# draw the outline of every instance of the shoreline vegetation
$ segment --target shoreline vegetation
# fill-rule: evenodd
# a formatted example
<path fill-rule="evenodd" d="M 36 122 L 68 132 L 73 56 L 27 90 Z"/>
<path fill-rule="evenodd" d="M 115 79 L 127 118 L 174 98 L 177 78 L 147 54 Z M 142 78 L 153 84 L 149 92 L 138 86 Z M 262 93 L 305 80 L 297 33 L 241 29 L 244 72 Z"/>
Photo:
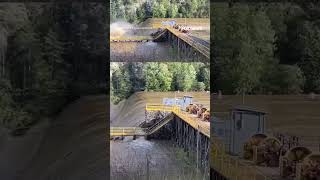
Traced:
<path fill-rule="evenodd" d="M 210 66 L 205 63 L 181 63 L 173 62 L 175 63 L 155 62 L 147 62 L 145 63 L 111 63 L 111 78 L 110 85 L 111 103 L 117 104 L 121 101 L 128 98 L 136 92 L 143 91 L 165 92 L 174 91 L 210 91 Z"/>
<path fill-rule="evenodd" d="M 68 104 L 81 96 L 100 93 L 105 93 L 107 86 L 105 79 L 107 74 L 105 64 L 107 51 L 105 42 L 107 23 L 106 10 L 103 4 L 95 3 L 0 3 L 0 17 L 1 21 L 0 34 L 0 126 L 7 129 L 15 134 L 21 134 L 30 127 L 48 117 L 54 117 Z M 81 10 L 86 8 L 86 12 Z"/>
<path fill-rule="evenodd" d="M 144 21 L 148 18 L 209 18 L 210 13 L 209 8 L 209 0 L 186 0 L 182 1 L 178 0 L 153 0 L 155 1 L 147 0 L 143 1 L 131 0 L 110 0 L 110 19 L 112 23 L 119 20 L 124 20 L 130 23 L 134 23 L 136 24 Z"/>
<path fill-rule="evenodd" d="M 299 94 L 320 93 L 320 53 L 320 27 L 318 21 L 320 8 L 319 4 L 308 2 L 286 3 L 211 3 L 211 12 L 212 18 L 211 22 L 214 45 L 212 53 L 214 57 L 212 65 L 214 67 L 212 83 L 211 87 L 214 92 L 222 91 L 223 94 Z"/>

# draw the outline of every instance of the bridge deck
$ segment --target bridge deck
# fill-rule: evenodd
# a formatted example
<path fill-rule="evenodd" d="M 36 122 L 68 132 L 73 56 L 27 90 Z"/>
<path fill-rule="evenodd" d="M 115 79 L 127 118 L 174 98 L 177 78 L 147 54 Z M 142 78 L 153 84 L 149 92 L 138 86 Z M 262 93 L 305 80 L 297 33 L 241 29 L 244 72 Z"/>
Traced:
<path fill-rule="evenodd" d="M 198 40 L 198 38 L 194 38 L 184 33 L 182 33 L 179 31 L 171 27 L 167 27 L 166 29 L 176 36 L 181 39 L 194 48 L 207 58 L 209 59 L 210 57 L 210 44 L 206 43 L 202 43 L 204 42 Z"/>
<path fill-rule="evenodd" d="M 202 134 L 210 138 L 210 124 L 211 123 L 202 121 L 199 119 L 192 115 L 182 111 L 181 110 L 179 106 L 171 106 L 160 104 L 147 104 L 146 106 L 146 110 L 149 111 L 156 111 L 171 112 L 187 123 L 194 128 L 199 130 Z"/>

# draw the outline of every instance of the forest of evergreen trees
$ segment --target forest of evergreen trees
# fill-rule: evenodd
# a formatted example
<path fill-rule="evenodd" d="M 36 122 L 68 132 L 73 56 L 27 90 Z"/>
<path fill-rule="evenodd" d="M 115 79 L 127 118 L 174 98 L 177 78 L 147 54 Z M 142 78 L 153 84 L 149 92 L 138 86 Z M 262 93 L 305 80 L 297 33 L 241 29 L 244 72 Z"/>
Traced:
<path fill-rule="evenodd" d="M 131 23 L 136 23 L 141 22 L 150 17 L 159 18 L 209 18 L 210 11 L 209 10 L 209 0 L 110 0 L 110 16 L 111 22 L 118 20 L 125 20 Z"/>
<path fill-rule="evenodd" d="M 0 3 L 0 126 L 13 130 L 27 127 L 41 119 L 55 115 L 67 103 L 73 100 L 81 95 L 106 91 L 106 61 L 107 53 L 105 40 L 107 36 L 106 30 L 108 21 L 106 17 L 106 8 L 103 4 L 89 3 Z"/>
<path fill-rule="evenodd" d="M 107 74 L 106 63 L 108 55 L 107 31 L 108 25 L 106 6 L 102 4 L 92 3 L 0 3 L 0 126 L 12 129 L 23 128 L 45 117 L 55 115 L 67 103 L 82 95 L 102 92 L 105 93 L 108 85 L 106 81 Z M 320 6 L 318 2 L 310 2 L 300 1 L 296 3 L 261 3 L 257 4 L 217 3 L 211 3 L 211 21 L 212 53 L 211 66 L 212 80 L 211 89 L 216 92 L 221 89 L 224 94 L 242 93 L 253 94 L 279 94 L 320 93 Z M 136 91 L 145 90 L 151 91 L 192 90 L 209 90 L 209 65 L 189 65 L 162 63 L 146 63 L 145 65 L 133 64 L 125 64 L 119 67 L 112 73 L 111 90 L 114 102 L 118 102 Z M 140 22 L 149 17 L 209 17 L 209 0 L 157 0 L 153 1 L 123 0 L 111 0 L 110 5 L 111 20 L 123 19 L 132 22 Z"/>
<path fill-rule="evenodd" d="M 211 31 L 213 39 L 211 43 L 213 46 L 211 65 L 213 69 L 212 90 L 216 92 L 220 90 L 226 94 L 242 93 L 257 94 L 282 94 L 315 93 L 320 93 L 320 26 L 319 22 L 320 12 L 320 7 L 319 2 L 315 3 L 304 1 L 296 3 L 253 3 L 249 4 L 241 3 L 211 3 Z"/>
<path fill-rule="evenodd" d="M 113 63 L 111 67 L 111 83 L 110 87 L 111 91 L 111 98 L 112 102 L 116 104 L 122 100 L 127 98 L 135 92 L 142 91 L 155 91 L 159 92 L 166 91 L 210 91 L 210 67 L 208 64 L 200 63 L 176 63 L 146 62 L 144 63 Z"/>

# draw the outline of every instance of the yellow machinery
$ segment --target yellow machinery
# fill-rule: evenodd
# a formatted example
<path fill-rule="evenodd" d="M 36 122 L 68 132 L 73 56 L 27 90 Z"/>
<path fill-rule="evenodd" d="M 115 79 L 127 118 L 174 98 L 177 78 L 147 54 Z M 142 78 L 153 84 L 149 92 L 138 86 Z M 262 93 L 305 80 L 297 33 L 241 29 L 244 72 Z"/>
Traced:
<path fill-rule="evenodd" d="M 297 164 L 302 162 L 304 158 L 310 154 L 311 154 L 311 150 L 308 149 L 308 148 L 300 146 L 296 146 L 298 147 L 294 147 L 287 151 L 285 155 L 280 157 L 280 166 L 279 164 L 280 169 L 280 173 L 281 177 L 289 179 L 292 179 L 296 177 L 296 172 Z"/>

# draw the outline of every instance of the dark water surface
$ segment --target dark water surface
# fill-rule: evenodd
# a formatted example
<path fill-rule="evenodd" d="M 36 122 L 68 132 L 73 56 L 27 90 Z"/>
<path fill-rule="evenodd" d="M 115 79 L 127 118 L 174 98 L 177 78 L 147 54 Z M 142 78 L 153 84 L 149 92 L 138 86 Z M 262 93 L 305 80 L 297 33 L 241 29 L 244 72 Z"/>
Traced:
<path fill-rule="evenodd" d="M 135 140 L 130 137 L 128 137 L 123 140 L 115 141 L 110 141 L 110 147 L 111 179 L 137 179 L 141 180 L 148 179 L 182 179 L 180 180 L 208 179 L 197 170 L 195 161 L 179 148 L 175 147 L 171 141 L 163 140 L 146 140 L 142 137 Z"/>

